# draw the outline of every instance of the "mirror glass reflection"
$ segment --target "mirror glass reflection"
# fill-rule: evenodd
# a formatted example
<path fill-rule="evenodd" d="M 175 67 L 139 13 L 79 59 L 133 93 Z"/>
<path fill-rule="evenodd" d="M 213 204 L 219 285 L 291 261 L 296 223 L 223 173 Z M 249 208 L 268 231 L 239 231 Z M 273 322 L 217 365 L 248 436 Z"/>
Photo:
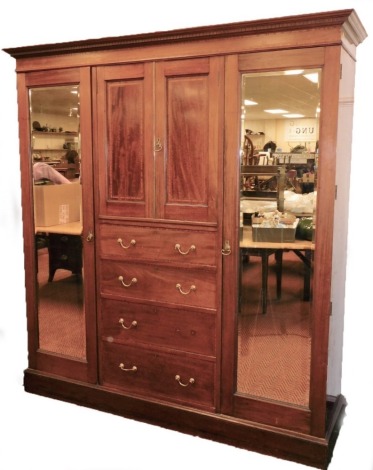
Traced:
<path fill-rule="evenodd" d="M 32 88 L 29 92 L 30 103 L 31 145 L 33 176 L 35 237 L 37 279 L 37 292 L 39 343 L 40 350 L 61 355 L 82 359 L 86 357 L 84 298 L 84 277 L 82 239 L 82 202 L 80 178 L 80 135 L 79 86 L 65 86 Z"/>
<path fill-rule="evenodd" d="M 321 70 L 291 70 L 265 73 L 246 74 L 242 75 L 240 210 L 239 282 L 237 316 L 237 392 L 253 397 L 289 403 L 305 407 L 309 406 L 311 346 L 312 287 L 317 179 Z"/>

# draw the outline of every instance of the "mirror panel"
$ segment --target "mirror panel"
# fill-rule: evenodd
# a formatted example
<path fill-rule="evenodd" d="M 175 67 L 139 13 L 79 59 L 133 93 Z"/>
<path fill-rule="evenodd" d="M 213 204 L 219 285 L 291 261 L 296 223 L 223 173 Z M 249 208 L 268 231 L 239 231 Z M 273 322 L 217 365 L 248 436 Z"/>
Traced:
<path fill-rule="evenodd" d="M 83 229 L 82 212 L 82 194 L 80 180 L 80 109 L 78 84 L 64 86 L 38 87 L 29 89 L 31 147 L 33 179 L 37 293 L 39 348 L 42 351 L 72 358 L 82 359 L 86 358 L 84 292 L 84 272 L 82 234 Z"/>
<path fill-rule="evenodd" d="M 318 152 L 320 87 L 321 71 L 317 70 L 298 70 L 248 74 L 242 74 L 240 207 L 240 241 L 238 266 L 239 272 L 237 319 L 237 392 L 251 397 L 289 403 L 303 407 L 309 407 L 311 349 L 312 289 L 313 256 L 315 248 L 314 239 Z"/>

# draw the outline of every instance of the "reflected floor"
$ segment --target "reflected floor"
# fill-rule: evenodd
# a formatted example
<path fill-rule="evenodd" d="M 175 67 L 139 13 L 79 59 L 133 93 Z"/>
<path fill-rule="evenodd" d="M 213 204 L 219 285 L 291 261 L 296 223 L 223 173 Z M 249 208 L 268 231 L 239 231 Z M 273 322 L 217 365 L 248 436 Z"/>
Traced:
<path fill-rule="evenodd" d="M 61 269 L 57 270 L 52 282 L 48 282 L 48 267 L 49 261 L 47 248 L 38 249 L 38 271 L 39 293 L 39 345 L 40 349 L 55 353 L 78 358 L 85 358 L 86 345 L 85 342 L 85 318 L 83 304 L 83 281 L 81 276 L 73 274 L 69 271 Z"/>
<path fill-rule="evenodd" d="M 268 284 L 268 305 L 266 314 L 262 314 L 260 294 L 261 286 L 261 258 L 252 256 L 244 261 L 242 275 L 241 306 L 238 316 L 238 369 L 237 390 L 241 393 L 302 406 L 308 406 L 309 398 L 311 344 L 310 325 L 311 301 L 303 301 L 303 280 L 304 266 L 302 261 L 292 252 L 286 252 L 283 256 L 282 285 L 281 299 L 276 299 L 276 280 L 274 256 L 270 257 Z"/>

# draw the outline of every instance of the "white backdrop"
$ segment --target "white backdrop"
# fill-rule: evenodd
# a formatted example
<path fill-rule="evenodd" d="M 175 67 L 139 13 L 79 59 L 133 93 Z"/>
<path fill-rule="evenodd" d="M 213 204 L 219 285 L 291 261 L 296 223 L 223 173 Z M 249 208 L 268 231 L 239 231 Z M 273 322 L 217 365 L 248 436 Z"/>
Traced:
<path fill-rule="evenodd" d="M 0 468 L 7 470 L 200 470 L 207 467 L 216 470 L 229 468 L 262 470 L 299 469 L 307 467 L 166 430 L 76 406 L 27 394 L 22 389 L 23 371 L 27 364 L 25 302 L 21 222 L 19 160 L 15 61 L 0 50 L 0 154 L 2 183 L 0 187 L 0 241 L 1 253 L 0 286 L 0 457 Z M 149 32 L 187 27 L 349 8 L 355 8 L 368 33 L 368 37 L 358 48 L 355 115 L 353 137 L 353 161 L 351 178 L 350 228 L 348 250 L 348 267 L 342 391 L 348 400 L 347 414 L 329 470 L 358 469 L 373 470 L 373 412 L 370 403 L 373 392 L 373 328 L 373 309 L 370 295 L 373 290 L 371 232 L 364 227 L 371 222 L 373 180 L 371 176 L 372 145 L 371 108 L 373 104 L 371 71 L 373 24 L 373 2 L 369 0 L 313 0 L 309 2 L 260 0 L 256 2 L 233 0 L 214 2 L 190 0 L 184 3 L 159 0 L 126 1 L 106 0 L 102 3 L 66 0 L 58 3 L 21 1 L 14 0 L 2 6 L 0 34 L 0 49 L 10 47 Z"/>

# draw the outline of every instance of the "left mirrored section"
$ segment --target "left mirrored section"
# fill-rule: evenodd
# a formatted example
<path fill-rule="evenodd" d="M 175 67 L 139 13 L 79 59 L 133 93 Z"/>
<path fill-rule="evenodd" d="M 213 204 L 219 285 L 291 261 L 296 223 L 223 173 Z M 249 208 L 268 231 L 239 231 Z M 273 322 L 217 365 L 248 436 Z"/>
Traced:
<path fill-rule="evenodd" d="M 39 350 L 60 355 L 82 359 L 86 358 L 84 291 L 84 271 L 82 234 L 83 230 L 82 209 L 80 133 L 80 106 L 78 85 L 39 87 L 29 89 L 31 151 L 33 174 L 35 244 L 39 341 Z"/>

